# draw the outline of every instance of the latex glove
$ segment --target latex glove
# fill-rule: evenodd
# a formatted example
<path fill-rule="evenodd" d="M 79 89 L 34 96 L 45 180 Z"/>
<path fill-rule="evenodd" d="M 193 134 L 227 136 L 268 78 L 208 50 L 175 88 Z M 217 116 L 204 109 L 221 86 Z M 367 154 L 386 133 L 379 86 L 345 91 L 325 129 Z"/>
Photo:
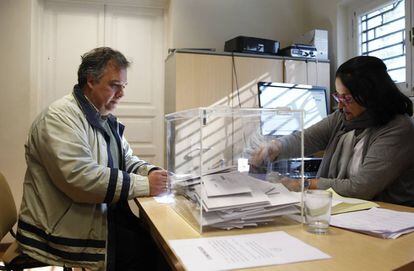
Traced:
<path fill-rule="evenodd" d="M 281 151 L 281 144 L 279 140 L 272 140 L 269 142 L 267 142 L 261 146 L 255 151 L 253 153 L 249 161 L 250 165 L 254 166 L 255 167 L 260 167 L 264 165 L 265 163 L 269 162 L 273 162 L 279 155 Z"/>

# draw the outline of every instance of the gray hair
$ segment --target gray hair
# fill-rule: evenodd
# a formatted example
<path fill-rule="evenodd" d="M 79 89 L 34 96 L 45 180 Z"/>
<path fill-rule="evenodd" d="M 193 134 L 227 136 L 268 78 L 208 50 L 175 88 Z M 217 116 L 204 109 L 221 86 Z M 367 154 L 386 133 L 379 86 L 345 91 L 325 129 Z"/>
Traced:
<path fill-rule="evenodd" d="M 87 76 L 92 75 L 95 80 L 99 81 L 103 74 L 108 62 L 112 61 L 115 66 L 120 69 L 129 67 L 130 63 L 123 54 L 109 47 L 98 47 L 86 53 L 81 57 L 82 61 L 79 67 L 78 72 L 78 84 L 81 89 L 86 85 L 87 81 Z"/>

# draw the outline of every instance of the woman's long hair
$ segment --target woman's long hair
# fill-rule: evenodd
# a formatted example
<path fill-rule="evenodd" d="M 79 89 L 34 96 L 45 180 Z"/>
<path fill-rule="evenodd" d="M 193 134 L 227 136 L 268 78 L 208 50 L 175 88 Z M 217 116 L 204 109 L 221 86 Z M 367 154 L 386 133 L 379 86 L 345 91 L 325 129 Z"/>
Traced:
<path fill-rule="evenodd" d="M 382 125 L 387 123 L 391 120 L 398 114 L 404 114 L 413 115 L 413 104 L 411 100 L 401 92 L 388 74 L 386 66 L 381 59 L 370 56 L 357 56 L 347 61 L 340 66 L 336 73 L 336 77 L 340 79 L 345 87 L 349 90 L 352 96 L 357 103 L 366 108 L 368 112 L 374 120 L 377 125 Z"/>

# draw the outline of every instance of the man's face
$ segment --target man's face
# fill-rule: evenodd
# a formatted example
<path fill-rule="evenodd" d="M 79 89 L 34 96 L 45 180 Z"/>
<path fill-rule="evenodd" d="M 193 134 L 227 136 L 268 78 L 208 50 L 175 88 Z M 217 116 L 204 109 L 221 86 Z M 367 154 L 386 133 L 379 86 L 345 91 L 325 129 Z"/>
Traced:
<path fill-rule="evenodd" d="M 366 110 L 366 108 L 357 103 L 352 97 L 349 90 L 345 87 L 340 79 L 341 78 L 336 78 L 335 82 L 336 90 L 336 96 L 339 97 L 338 106 L 339 109 L 344 113 L 346 121 L 347 120 L 351 120 L 360 115 Z"/>
<path fill-rule="evenodd" d="M 105 116 L 112 112 L 116 107 L 120 100 L 124 95 L 124 89 L 127 82 L 127 73 L 126 68 L 117 68 L 110 60 L 104 70 L 103 75 L 97 82 L 92 76 L 88 76 L 87 80 L 87 84 L 85 94 L 98 110 L 101 115 Z"/>

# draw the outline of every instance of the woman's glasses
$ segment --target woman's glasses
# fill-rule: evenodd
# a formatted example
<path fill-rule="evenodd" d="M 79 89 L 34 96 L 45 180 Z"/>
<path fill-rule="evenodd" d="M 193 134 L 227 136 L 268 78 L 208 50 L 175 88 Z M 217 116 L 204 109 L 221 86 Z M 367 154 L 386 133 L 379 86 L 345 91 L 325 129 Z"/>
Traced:
<path fill-rule="evenodd" d="M 336 102 L 340 102 L 347 105 L 353 102 L 354 99 L 353 99 L 352 95 L 348 94 L 343 94 L 333 93 L 332 96 Z"/>

